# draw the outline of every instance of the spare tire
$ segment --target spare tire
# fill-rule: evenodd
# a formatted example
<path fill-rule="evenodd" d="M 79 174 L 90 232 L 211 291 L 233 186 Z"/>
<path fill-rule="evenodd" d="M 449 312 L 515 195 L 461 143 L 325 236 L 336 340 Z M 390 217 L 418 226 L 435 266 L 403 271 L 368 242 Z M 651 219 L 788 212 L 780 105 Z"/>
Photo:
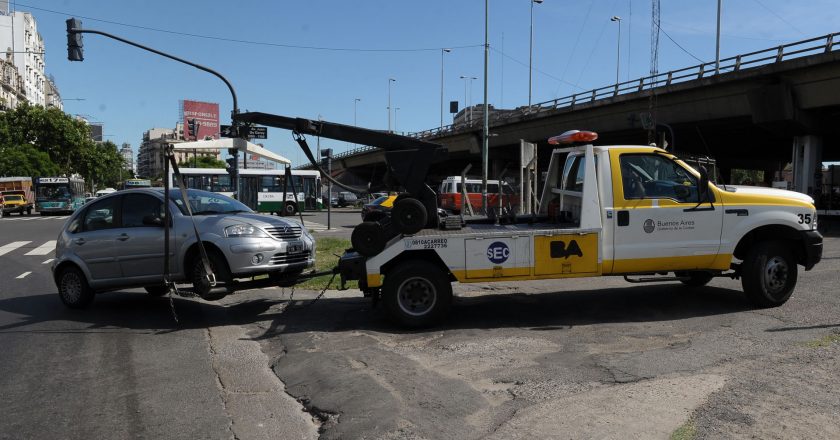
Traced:
<path fill-rule="evenodd" d="M 372 256 L 377 254 L 382 251 L 385 247 L 387 239 L 384 229 L 379 223 L 370 221 L 365 221 L 355 227 L 351 235 L 351 243 L 354 250 L 365 256 Z"/>
<path fill-rule="evenodd" d="M 395 201 L 391 215 L 391 220 L 398 232 L 405 234 L 413 234 L 418 232 L 424 228 L 427 222 L 428 214 L 424 205 L 417 198 L 405 197 Z"/>

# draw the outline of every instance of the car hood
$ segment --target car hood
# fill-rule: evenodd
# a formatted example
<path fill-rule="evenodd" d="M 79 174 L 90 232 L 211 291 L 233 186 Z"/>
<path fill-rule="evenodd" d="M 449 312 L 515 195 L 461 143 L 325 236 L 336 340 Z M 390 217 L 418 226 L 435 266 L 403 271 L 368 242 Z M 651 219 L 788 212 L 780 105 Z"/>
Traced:
<path fill-rule="evenodd" d="M 766 199 L 769 201 L 781 199 L 786 199 L 813 205 L 814 199 L 808 195 L 798 192 L 773 188 L 752 186 L 726 185 L 724 193 L 724 197 L 728 199 L 738 199 L 742 198 L 761 199 Z"/>
<path fill-rule="evenodd" d="M 244 223 L 259 227 L 284 226 L 301 226 L 298 222 L 288 220 L 282 217 L 271 216 L 262 214 L 250 213 L 237 213 L 239 214 L 227 215 L 219 215 L 220 217 L 224 217 L 224 221 L 231 224 Z"/>

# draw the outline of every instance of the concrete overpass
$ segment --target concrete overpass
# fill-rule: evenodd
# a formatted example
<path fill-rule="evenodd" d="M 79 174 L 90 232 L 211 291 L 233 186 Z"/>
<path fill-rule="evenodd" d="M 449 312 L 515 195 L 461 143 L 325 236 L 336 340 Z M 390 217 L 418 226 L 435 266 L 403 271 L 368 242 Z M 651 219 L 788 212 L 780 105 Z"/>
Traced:
<path fill-rule="evenodd" d="M 722 60 L 718 74 L 712 62 L 617 84 L 526 107 L 491 114 L 490 163 L 492 175 L 509 166 L 518 167 L 520 139 L 539 144 L 541 159 L 551 151 L 545 140 L 568 129 L 585 129 L 598 131 L 601 144 L 648 144 L 651 126 L 657 127 L 656 140 L 665 139 L 676 154 L 708 155 L 715 158 L 726 181 L 732 168 L 763 170 L 768 177 L 798 155 L 803 189 L 813 184 L 813 169 L 820 160 L 840 160 L 840 32 Z M 446 145 L 450 152 L 450 160 L 435 167 L 431 180 L 458 173 L 469 163 L 480 170 L 481 120 L 471 124 L 452 125 L 410 135 Z M 335 157 L 332 168 L 343 180 L 377 184 L 384 173 L 384 155 L 375 149 L 360 148 Z M 547 166 L 546 160 L 541 160 L 540 168 Z"/>

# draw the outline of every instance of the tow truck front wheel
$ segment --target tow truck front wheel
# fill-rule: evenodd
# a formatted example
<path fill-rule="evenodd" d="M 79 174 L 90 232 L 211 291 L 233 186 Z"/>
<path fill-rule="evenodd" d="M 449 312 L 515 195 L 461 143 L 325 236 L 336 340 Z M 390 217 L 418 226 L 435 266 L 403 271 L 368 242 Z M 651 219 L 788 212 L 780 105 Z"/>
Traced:
<path fill-rule="evenodd" d="M 758 307 L 775 307 L 784 304 L 790 297 L 795 287 L 798 273 L 797 264 L 790 250 L 782 242 L 764 242 L 758 244 L 750 250 L 742 264 L 742 285 L 747 298 Z"/>
<path fill-rule="evenodd" d="M 440 268 L 430 263 L 418 260 L 403 262 L 396 268 L 385 274 L 385 278 L 382 290 L 382 298 L 389 318 L 397 324 L 410 328 L 421 328 L 430 326 L 437 322 L 448 313 L 452 300 L 452 288 L 446 273 Z"/>

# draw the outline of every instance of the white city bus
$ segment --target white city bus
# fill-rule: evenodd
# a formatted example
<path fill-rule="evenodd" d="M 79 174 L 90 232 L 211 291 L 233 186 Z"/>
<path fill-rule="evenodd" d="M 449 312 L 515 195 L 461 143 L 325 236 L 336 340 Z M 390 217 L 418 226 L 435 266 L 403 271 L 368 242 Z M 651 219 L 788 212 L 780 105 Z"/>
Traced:
<path fill-rule="evenodd" d="M 322 209 L 321 192 L 321 181 L 319 172 L 311 170 L 291 170 L 292 180 L 287 186 L 284 198 L 283 190 L 285 175 L 285 170 L 239 169 L 239 200 L 256 211 L 266 213 L 280 213 L 293 214 L 299 211 L 313 211 Z M 216 168 L 179 168 L 188 188 L 200 189 L 230 196 L 234 195 L 231 177 L 226 169 Z M 292 182 L 297 193 L 297 204 L 292 189 Z M 174 179 L 170 177 L 171 185 L 175 185 Z"/>

